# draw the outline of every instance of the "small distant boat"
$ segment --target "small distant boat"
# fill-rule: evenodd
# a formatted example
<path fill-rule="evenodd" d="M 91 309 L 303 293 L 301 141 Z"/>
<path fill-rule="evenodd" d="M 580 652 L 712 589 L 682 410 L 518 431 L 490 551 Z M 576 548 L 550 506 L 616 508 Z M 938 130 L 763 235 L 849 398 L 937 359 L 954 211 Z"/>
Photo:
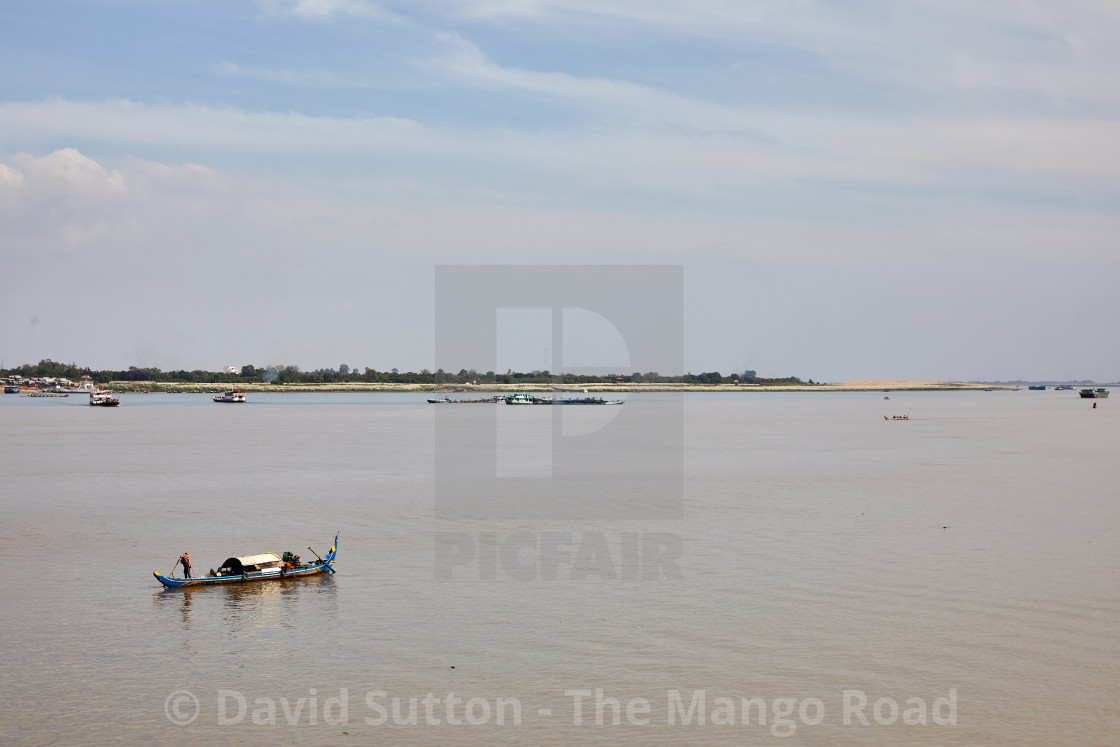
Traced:
<path fill-rule="evenodd" d="M 120 403 L 118 399 L 112 396 L 113 392 L 106 390 L 92 390 L 90 393 L 89 405 L 107 407 L 118 406 Z"/>
<path fill-rule="evenodd" d="M 910 416 L 906 415 L 899 416 L 898 415 L 894 416 L 884 416 L 884 420 L 891 421 L 908 420 Z"/>
<path fill-rule="evenodd" d="M 556 398 L 549 396 L 535 396 L 528 394 L 516 394 L 505 397 L 504 401 L 508 405 L 623 405 L 625 400 L 605 400 L 600 397 L 564 397 Z"/>
<path fill-rule="evenodd" d="M 69 395 L 67 393 L 51 391 L 35 391 L 30 393 L 26 396 L 33 397 L 66 397 Z"/>
<path fill-rule="evenodd" d="M 165 576 L 156 571 L 152 573 L 163 586 L 171 588 L 182 588 L 272 580 L 282 580 L 335 572 L 333 566 L 338 551 L 338 535 L 336 534 L 334 544 L 326 554 L 316 562 L 303 564 L 297 555 L 287 551 L 281 556 L 271 553 L 233 557 L 224 561 L 218 570 L 201 577 L 179 578 Z"/>
<path fill-rule="evenodd" d="M 1055 391 L 1073 390 L 1074 387 L 1070 385 L 1059 385 L 1054 387 Z"/>
<path fill-rule="evenodd" d="M 1048 388 L 1044 385 L 1029 385 L 1027 390 L 1045 390 Z"/>
<path fill-rule="evenodd" d="M 586 397 L 582 398 L 564 398 L 553 400 L 551 404 L 558 405 L 620 405 L 624 404 L 624 400 L 605 400 L 600 397 Z"/>
<path fill-rule="evenodd" d="M 17 385 L 6 385 L 4 388 L 4 393 L 12 393 L 17 394 L 21 391 Z"/>
<path fill-rule="evenodd" d="M 220 395 L 216 395 L 211 398 L 216 402 L 235 403 L 242 403 L 246 402 L 246 392 L 242 391 L 228 391 Z"/>
<path fill-rule="evenodd" d="M 427 402 L 433 404 L 448 404 L 454 402 L 448 397 L 441 399 L 428 399 Z"/>
<path fill-rule="evenodd" d="M 1105 388 L 1090 389 L 1082 389 L 1079 393 L 1081 398 L 1107 398 L 1109 395 L 1109 390 Z"/>

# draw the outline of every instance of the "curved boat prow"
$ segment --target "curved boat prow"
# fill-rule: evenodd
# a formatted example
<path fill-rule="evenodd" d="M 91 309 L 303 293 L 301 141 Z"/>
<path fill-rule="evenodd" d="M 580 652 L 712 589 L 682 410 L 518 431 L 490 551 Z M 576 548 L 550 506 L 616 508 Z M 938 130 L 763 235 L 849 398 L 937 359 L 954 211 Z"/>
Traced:
<path fill-rule="evenodd" d="M 338 535 L 336 532 L 334 543 L 330 549 L 325 555 L 323 559 L 323 565 L 332 573 L 334 573 L 333 565 L 338 549 Z"/>
<path fill-rule="evenodd" d="M 178 579 L 164 576 L 157 571 L 153 571 L 153 574 L 160 583 L 166 587 L 174 588 L 192 584 L 194 579 Z"/>

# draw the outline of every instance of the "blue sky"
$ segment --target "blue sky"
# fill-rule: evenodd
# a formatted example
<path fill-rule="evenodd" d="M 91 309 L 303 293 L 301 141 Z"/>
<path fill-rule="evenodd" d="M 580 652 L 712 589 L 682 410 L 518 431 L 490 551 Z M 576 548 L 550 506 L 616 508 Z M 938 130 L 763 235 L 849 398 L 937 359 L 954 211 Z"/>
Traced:
<path fill-rule="evenodd" d="M 1120 99 L 1120 10 L 1109 2 L 660 2 L 567 0 L 155 2 L 91 1 L 0 5 L 0 259 L 1 356 L 8 365 L 51 358 L 100 366 L 216 367 L 249 363 L 417 369 L 433 365 L 433 268 L 440 264 L 681 264 L 685 272 L 686 368 L 829 379 L 1120 378 L 1120 353 L 1110 343 L 1117 314 Z M 500 364 L 537 369 L 543 352 L 528 346 Z"/>

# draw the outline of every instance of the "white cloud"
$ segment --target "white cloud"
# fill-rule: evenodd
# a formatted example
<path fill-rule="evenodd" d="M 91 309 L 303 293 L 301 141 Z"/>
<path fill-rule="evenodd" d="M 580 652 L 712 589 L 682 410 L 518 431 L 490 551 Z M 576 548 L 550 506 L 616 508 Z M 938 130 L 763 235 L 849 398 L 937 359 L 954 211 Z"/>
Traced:
<path fill-rule="evenodd" d="M 106 212 L 113 212 L 109 206 L 123 198 L 126 191 L 125 179 L 118 170 L 108 170 L 71 147 L 40 157 L 22 153 L 14 156 L 13 161 L 17 168 L 0 165 L 0 171 L 20 175 L 18 179 L 8 180 L 0 213 L 6 225 L 4 235 L 9 242 L 25 240 L 45 232 L 66 246 L 76 246 L 84 243 L 92 236 L 105 232 L 108 228 Z"/>
<path fill-rule="evenodd" d="M 241 66 L 228 61 L 223 61 L 214 67 L 214 71 L 221 76 L 253 79 L 288 85 L 329 88 L 367 88 L 369 84 L 356 78 L 327 71 L 308 71 Z"/>
<path fill-rule="evenodd" d="M 558 102 L 600 110 L 600 122 L 626 126 L 625 136 L 617 136 L 611 131 L 572 137 L 556 160 L 569 163 L 583 152 L 591 156 L 582 165 L 591 169 L 595 163 L 613 163 L 638 149 L 644 154 L 628 162 L 625 174 L 647 174 L 658 161 L 668 161 L 686 172 L 702 169 L 713 175 L 714 188 L 729 186 L 720 176 L 732 168 L 772 178 L 896 181 L 915 186 L 943 186 L 962 182 L 978 188 L 1030 187 L 1021 177 L 1032 174 L 1042 178 L 1086 178 L 1115 187 L 1120 173 L 1120 154 L 1108 145 L 1120 136 L 1120 122 L 1099 118 L 969 116 L 965 115 L 889 117 L 879 115 L 795 113 L 722 105 L 624 82 L 505 68 L 490 61 L 472 43 L 455 34 L 442 34 L 439 38 L 452 52 L 440 60 L 446 72 L 474 85 L 550 97 Z M 668 174 L 649 174 L 648 181 L 669 186 L 680 182 Z M 550 161 L 548 149 L 542 149 L 542 158 Z M 680 134 L 681 126 L 697 131 Z"/>
<path fill-rule="evenodd" d="M 44 101 L 0 103 L 0 130 L 7 134 L 0 139 L 30 140 L 47 137 L 79 138 L 129 143 L 133 146 L 174 144 L 211 148 L 234 148 L 255 151 L 277 151 L 299 146 L 321 151 L 337 151 L 371 146 L 384 147 L 407 142 L 416 123 L 401 118 L 368 116 L 346 118 L 314 117 L 292 112 L 251 112 L 234 108 L 220 108 L 191 104 L 143 104 L 127 100 L 77 101 L 52 99 Z"/>
<path fill-rule="evenodd" d="M 144 105 L 126 101 L 76 102 L 62 100 L 0 103 L 0 131 L 38 138 L 127 143 L 129 149 L 170 146 L 258 155 L 275 163 L 275 155 L 297 152 L 306 157 L 335 154 L 377 160 L 380 175 L 392 179 L 439 172 L 452 189 L 466 182 L 541 202 L 568 201 L 574 196 L 623 190 L 734 201 L 743 190 L 763 189 L 774 195 L 793 188 L 801 197 L 813 180 L 854 187 L 933 189 L 962 193 L 1085 190 L 1088 194 L 1117 189 L 1120 178 L 1120 152 L 1111 146 L 1120 138 L 1120 122 L 1101 119 L 926 117 L 890 118 L 851 115 L 830 117 L 710 106 L 670 96 L 662 102 L 656 93 L 622 87 L 615 108 L 630 111 L 630 119 L 610 127 L 598 123 L 579 130 L 516 131 L 450 125 L 435 127 L 387 117 L 310 117 L 294 113 L 262 113 L 188 105 Z M 537 90 L 562 98 L 599 96 L 599 84 L 566 77 L 555 86 L 548 81 Z M 514 85 L 534 85 L 541 80 L 514 74 Z M 507 85 L 488 62 L 486 79 Z M 67 166 L 78 176 L 92 167 L 75 162 Z M 526 179 L 537 191 L 525 192 Z M 630 123 L 639 117 L 645 126 Z"/>
<path fill-rule="evenodd" d="M 430 68 L 441 70 L 468 84 L 484 87 L 551 96 L 571 102 L 581 102 L 614 110 L 623 107 L 632 110 L 636 108 L 662 110 L 662 122 L 675 109 L 673 105 L 684 102 L 683 98 L 648 87 L 621 81 L 551 72 L 543 72 L 499 66 L 491 61 L 472 43 L 456 33 L 438 33 L 435 38 L 449 49 L 448 54 L 429 63 Z M 691 101 L 692 108 L 702 105 L 697 101 Z"/>
<path fill-rule="evenodd" d="M 261 7 L 267 12 L 275 14 L 285 14 L 308 20 L 326 20 L 338 16 L 379 19 L 389 19 L 395 17 L 383 9 L 381 5 L 370 0 L 260 0 Z"/>
<path fill-rule="evenodd" d="M 1120 11 L 1109 0 L 1074 0 L 1060 4 L 1031 0 L 993 0 L 981 3 L 964 0 L 917 0 L 905 3 L 840 4 L 815 0 L 759 0 L 755 2 L 648 0 L 476 0 L 467 2 L 432 0 L 428 3 L 448 14 L 500 25 L 517 22 L 548 30 L 549 35 L 577 34 L 591 28 L 597 37 L 619 36 L 631 44 L 647 35 L 667 35 L 678 42 L 713 40 L 741 50 L 760 53 L 762 64 L 778 50 L 794 50 L 866 89 L 890 85 L 948 99 L 977 92 L 1012 94 L 1041 97 L 1040 105 L 1063 106 L 1082 104 L 1120 106 L 1120 89 L 1111 82 L 1120 64 Z M 930 103 L 941 107 L 950 102 L 939 100 Z"/>
<path fill-rule="evenodd" d="M 107 171 L 98 163 L 90 159 L 73 148 L 66 148 L 54 152 L 44 157 L 37 158 L 25 153 L 17 154 L 14 161 L 32 182 L 40 181 L 50 183 L 59 193 L 72 194 L 76 193 L 109 196 L 124 192 L 124 179 L 118 170 Z"/>
<path fill-rule="evenodd" d="M 0 187 L 4 187 L 14 189 L 20 186 L 24 180 L 24 176 L 20 171 L 0 163 Z"/>

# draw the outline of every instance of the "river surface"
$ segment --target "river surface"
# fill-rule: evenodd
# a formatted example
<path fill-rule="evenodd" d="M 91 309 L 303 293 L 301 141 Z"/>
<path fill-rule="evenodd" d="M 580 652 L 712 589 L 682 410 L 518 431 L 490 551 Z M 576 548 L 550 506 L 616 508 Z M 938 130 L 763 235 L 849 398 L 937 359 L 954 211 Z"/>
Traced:
<path fill-rule="evenodd" d="M 125 394 L 116 409 L 88 407 L 84 398 L 0 397 L 0 668 L 2 744 L 397 745 L 593 744 L 1116 745 L 1120 731 L 1120 402 L 1080 400 L 1074 392 L 824 393 L 631 394 L 623 408 L 515 408 L 493 405 L 426 405 L 422 394 L 250 394 L 246 405 L 215 404 L 205 395 Z M 455 440 L 497 431 L 497 479 L 555 475 L 547 440 L 609 430 L 625 407 L 629 425 L 610 438 L 620 470 L 649 462 L 684 468 L 677 510 L 584 517 L 448 517 L 436 501 L 437 430 L 446 424 Z M 335 576 L 183 591 L 163 589 L 154 578 L 188 550 L 198 576 L 231 555 L 293 551 L 308 559 L 327 550 L 338 531 L 339 551 Z M 590 476 L 611 491 L 611 460 L 588 461 Z M 661 453 L 647 443 L 667 427 L 681 432 Z"/>

